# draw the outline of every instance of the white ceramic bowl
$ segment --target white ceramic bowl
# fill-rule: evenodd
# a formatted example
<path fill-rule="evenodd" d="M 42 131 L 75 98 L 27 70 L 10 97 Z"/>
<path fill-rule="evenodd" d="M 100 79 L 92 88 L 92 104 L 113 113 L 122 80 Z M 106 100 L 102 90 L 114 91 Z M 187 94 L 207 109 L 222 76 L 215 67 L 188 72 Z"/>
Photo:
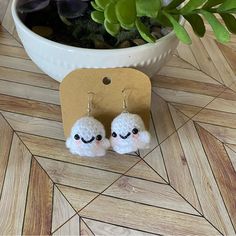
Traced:
<path fill-rule="evenodd" d="M 151 77 L 161 68 L 170 57 L 172 53 L 176 48 L 179 42 L 174 32 L 170 33 L 153 44 L 149 43 L 144 45 L 122 49 L 107 49 L 103 50 L 99 49 L 87 49 L 69 46 L 51 41 L 36 34 L 26 27 L 18 15 L 16 8 L 18 0 L 13 0 L 12 7 L 12 13 L 18 34 L 28 55 L 37 66 L 47 74 L 59 82 L 70 72 L 78 68 L 105 68 L 128 67 L 136 68 Z"/>

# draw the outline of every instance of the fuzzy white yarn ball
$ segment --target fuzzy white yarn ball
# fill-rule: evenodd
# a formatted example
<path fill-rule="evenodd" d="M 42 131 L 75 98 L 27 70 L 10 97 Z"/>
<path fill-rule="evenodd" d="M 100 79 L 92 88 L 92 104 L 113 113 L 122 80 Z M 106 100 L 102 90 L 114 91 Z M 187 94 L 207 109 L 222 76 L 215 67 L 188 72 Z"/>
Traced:
<path fill-rule="evenodd" d="M 139 149 L 144 149 L 149 147 L 150 140 L 151 138 L 149 132 L 146 131 L 145 128 L 143 121 L 139 115 L 126 112 L 119 114 L 114 120 L 113 120 L 111 125 L 112 135 L 110 139 L 111 145 L 114 151 L 118 153 L 123 154 L 137 151 Z"/>
<path fill-rule="evenodd" d="M 77 155 L 90 157 L 103 156 L 106 154 L 106 150 L 110 147 L 110 143 L 108 139 L 106 138 L 105 137 L 105 130 L 103 124 L 94 118 L 92 117 L 82 117 L 73 125 L 70 136 L 66 141 L 66 145 L 69 149 L 72 154 L 77 154 Z"/>

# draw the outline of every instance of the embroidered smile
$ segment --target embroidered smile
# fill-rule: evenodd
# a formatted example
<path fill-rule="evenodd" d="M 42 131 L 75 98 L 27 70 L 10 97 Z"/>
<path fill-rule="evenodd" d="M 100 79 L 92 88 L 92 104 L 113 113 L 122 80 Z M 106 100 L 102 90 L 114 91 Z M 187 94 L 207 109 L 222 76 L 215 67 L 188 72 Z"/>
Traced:
<path fill-rule="evenodd" d="M 131 134 L 129 131 L 126 136 L 118 135 L 123 139 L 127 139 Z"/>
<path fill-rule="evenodd" d="M 82 142 L 86 144 L 93 142 L 95 139 L 95 137 L 93 137 L 89 140 L 85 140 L 84 138 L 81 138 Z"/>

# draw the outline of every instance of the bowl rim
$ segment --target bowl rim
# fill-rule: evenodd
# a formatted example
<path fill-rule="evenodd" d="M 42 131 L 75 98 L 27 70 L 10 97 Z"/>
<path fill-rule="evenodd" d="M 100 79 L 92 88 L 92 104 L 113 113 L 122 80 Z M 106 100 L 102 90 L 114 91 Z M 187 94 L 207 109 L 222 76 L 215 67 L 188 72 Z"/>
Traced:
<path fill-rule="evenodd" d="M 30 35 L 46 44 L 51 47 L 53 46 L 58 48 L 59 47 L 65 50 L 78 50 L 87 52 L 108 53 L 112 53 L 123 52 L 127 53 L 143 49 L 146 49 L 151 48 L 157 46 L 164 41 L 171 38 L 175 36 L 175 32 L 173 30 L 168 34 L 159 39 L 154 43 L 147 43 L 143 45 L 136 46 L 127 48 L 103 49 L 96 49 L 77 47 L 68 45 L 56 42 L 45 38 L 35 33 L 27 27 L 25 25 L 22 21 L 18 15 L 16 8 L 17 2 L 20 0 L 13 0 L 11 8 L 12 15 L 15 22 L 16 23 L 17 21 L 17 23 L 23 31 L 29 35 Z M 182 17 L 179 23 L 183 24 L 184 23 L 184 19 Z"/>

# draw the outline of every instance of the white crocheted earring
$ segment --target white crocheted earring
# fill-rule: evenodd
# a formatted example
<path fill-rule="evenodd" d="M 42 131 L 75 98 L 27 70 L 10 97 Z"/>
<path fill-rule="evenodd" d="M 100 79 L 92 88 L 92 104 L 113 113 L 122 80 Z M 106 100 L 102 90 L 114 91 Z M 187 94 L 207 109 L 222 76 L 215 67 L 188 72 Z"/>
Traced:
<path fill-rule="evenodd" d="M 92 100 L 94 93 L 90 92 L 88 94 L 88 107 L 87 116 L 85 116 L 76 121 L 71 130 L 71 134 L 66 141 L 66 145 L 69 149 L 72 154 L 77 154 L 77 155 L 90 157 L 103 156 L 106 154 L 106 150 L 110 147 L 110 141 L 106 138 L 105 133 L 105 129 L 102 123 L 91 116 Z"/>
<path fill-rule="evenodd" d="M 138 150 L 139 149 L 145 149 L 149 147 L 150 142 L 151 138 L 150 133 L 146 131 L 144 123 L 140 116 L 136 114 L 129 113 L 127 109 L 127 103 L 126 90 L 122 90 L 123 98 L 123 112 L 119 115 L 112 121 L 111 128 L 111 133 L 110 142 L 113 149 L 115 151 L 120 154 L 122 154 L 134 152 Z"/>

